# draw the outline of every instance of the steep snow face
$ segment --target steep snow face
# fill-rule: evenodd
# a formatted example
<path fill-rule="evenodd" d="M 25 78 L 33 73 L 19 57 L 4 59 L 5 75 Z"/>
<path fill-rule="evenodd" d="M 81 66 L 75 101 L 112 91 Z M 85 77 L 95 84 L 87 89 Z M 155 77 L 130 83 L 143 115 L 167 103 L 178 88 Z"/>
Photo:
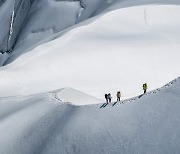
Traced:
<path fill-rule="evenodd" d="M 124 99 L 135 96 L 142 93 L 142 84 L 147 81 L 149 90 L 155 89 L 163 85 L 180 74 L 179 65 L 180 54 L 179 51 L 180 34 L 178 30 L 180 25 L 180 10 L 178 5 L 148 5 L 132 7 L 116 10 L 82 23 L 63 33 L 54 36 L 48 39 L 52 41 L 39 46 L 30 52 L 23 55 L 7 66 L 1 69 L 0 74 L 4 78 L 0 78 L 0 84 L 1 88 L 0 93 L 1 96 L 19 95 L 23 95 L 48 91 L 65 87 L 71 87 L 90 94 L 99 98 L 104 97 L 104 93 L 112 92 L 114 96 L 119 89 L 122 93 L 122 98 Z M 12 78 L 17 79 L 12 81 Z"/>
<path fill-rule="evenodd" d="M 26 21 L 26 23 L 22 30 L 21 35 L 20 35 L 17 43 L 14 49 L 11 57 L 8 61 L 7 63 L 12 61 L 18 57 L 20 55 L 43 43 L 40 41 L 45 39 L 50 36 L 71 26 L 75 24 L 78 18 L 81 8 L 80 3 L 77 1 L 64 1 L 44 0 L 39 0 L 32 6 Z"/>
<path fill-rule="evenodd" d="M 1 67 L 4 63 L 9 57 L 10 56 L 6 53 L 1 54 L 0 52 L 0 65 Z"/>
<path fill-rule="evenodd" d="M 45 1 L 41 0 L 37 2 L 35 6 L 33 6 L 30 13 L 29 12 L 28 20 L 25 27 L 24 27 L 23 31 L 19 40 L 20 41 L 24 40 L 29 34 L 34 33 L 34 34 L 38 33 L 42 33 L 50 30 L 53 32 L 52 34 L 60 31 L 75 24 L 75 23 L 77 19 L 80 7 L 79 2 L 59 1 L 47 0 Z"/>
<path fill-rule="evenodd" d="M 57 32 L 61 31 L 70 27 L 76 23 L 78 23 L 89 18 L 97 15 L 103 12 L 104 13 L 116 9 L 137 5 L 158 3 L 159 4 L 180 4 L 178 0 L 166 1 L 162 0 L 151 0 L 145 1 L 143 0 L 139 1 L 125 0 L 127 1 L 117 0 L 73 0 L 75 1 L 69 0 L 56 0 L 58 1 L 50 0 L 38 0 L 40 1 L 32 0 L 14 0 L 15 4 L 14 5 L 14 11 L 10 11 L 11 15 L 11 19 L 8 23 L 6 27 L 7 33 L 4 32 L 3 27 L 2 31 L 5 35 L 6 39 L 0 40 L 1 45 L 0 52 L 11 51 L 15 45 L 17 47 L 13 51 L 13 55 L 9 61 L 6 64 L 12 61 L 25 52 L 29 51 L 33 48 L 40 44 L 43 39 Z M 26 45 L 17 44 L 18 41 Z M 20 33 L 22 36 L 18 40 Z M 23 48 L 19 48 L 20 45 Z M 37 44 L 35 43 L 40 42 Z"/>
<path fill-rule="evenodd" d="M 18 39 L 19 33 L 21 28 L 24 23 L 24 21 L 28 14 L 31 6 L 31 1 L 29 0 L 16 0 L 15 3 L 13 12 L 11 18 L 10 31 L 8 41 L 8 50 L 12 50 L 12 49 L 16 42 L 17 37 Z"/>
<path fill-rule="evenodd" d="M 6 0 L 0 8 L 0 52 L 5 52 L 7 50 L 8 46 L 9 30 L 10 29 L 11 17 L 14 9 L 14 5 L 15 1 L 13 0 Z"/>
<path fill-rule="evenodd" d="M 80 8 L 80 6 L 79 2 L 69 1 L 64 2 L 51 0 L 42 0 L 35 2 L 37 1 L 27 0 L 16 0 L 10 1 L 7 0 L 0 8 L 1 14 L 0 14 L 1 28 L 0 33 L 2 33 L 0 43 L 1 44 L 0 51 L 2 52 L 11 51 L 15 45 L 17 41 L 17 40 L 21 41 L 30 34 L 35 33 L 42 32 L 50 30 L 54 33 L 64 29 L 73 25 L 74 25 L 78 16 Z M 22 35 L 21 39 L 17 39 L 21 33 Z M 43 36 L 38 40 L 42 40 L 45 36 L 45 33 Z M 31 43 L 30 44 L 26 46 L 26 48 L 32 45 Z M 34 5 L 31 7 L 32 3 Z M 6 17 L 5 19 L 1 19 L 2 18 L 3 18 Z M 31 41 L 34 39 L 32 37 Z M 49 33 L 46 35 L 50 35 Z"/>
<path fill-rule="evenodd" d="M 0 32 L 1 33 L 3 34 L 1 38 L 0 43 L 3 45 L 0 47 L 0 51 L 3 52 L 11 51 L 16 42 L 16 38 L 17 39 L 21 28 L 28 13 L 30 9 L 31 5 L 31 1 L 29 0 L 17 0 L 9 1 L 8 0 L 0 7 L 0 11 L 2 11 L 2 14 L 0 14 L 0 18 L 6 18 L 4 19 L 6 20 L 0 19 L 1 23 L 0 26 L 2 26 L 4 27 L 1 27 Z M 6 8 L 9 7 L 10 7 L 10 9 Z M 3 25 L 6 24 L 6 26 Z"/>
<path fill-rule="evenodd" d="M 113 108 L 111 104 L 104 108 L 100 108 L 101 104 L 86 106 L 73 106 L 64 104 L 54 97 L 56 92 L 42 94 L 25 97 L 0 98 L 0 153 L 4 154 L 8 153 L 19 154 L 30 154 L 34 153 L 53 154 L 61 153 L 66 154 L 72 153 L 75 154 L 94 154 L 135 153 L 145 153 L 156 154 L 173 153 L 178 154 L 180 150 L 179 143 L 180 145 L 180 102 L 180 80 L 178 79 L 174 84 L 167 88 L 163 88 L 157 93 L 146 95 L 138 99 L 131 102 L 125 101 L 121 104 L 116 104 Z M 78 92 L 79 99 L 75 101 L 78 105 L 78 101 L 85 96 L 91 97 L 89 95 Z M 75 90 L 72 91 L 67 89 L 69 95 L 72 96 L 77 97 Z M 61 93 L 60 99 L 66 95 L 65 93 Z"/>

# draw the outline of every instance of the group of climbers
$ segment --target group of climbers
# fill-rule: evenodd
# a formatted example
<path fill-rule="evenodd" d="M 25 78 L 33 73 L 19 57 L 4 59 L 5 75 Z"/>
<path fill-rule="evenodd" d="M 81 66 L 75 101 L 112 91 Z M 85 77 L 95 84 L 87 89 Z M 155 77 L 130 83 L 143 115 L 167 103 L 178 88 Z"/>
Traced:
<path fill-rule="evenodd" d="M 107 103 L 111 103 L 111 99 L 112 99 L 110 92 L 109 94 L 105 94 L 105 98 Z M 116 95 L 117 97 L 117 102 L 119 102 L 120 101 L 121 93 L 119 90 Z"/>
<path fill-rule="evenodd" d="M 112 99 L 110 92 L 109 94 L 105 94 L 105 98 L 107 103 L 111 103 L 111 99 Z M 117 102 L 120 102 L 121 94 L 121 93 L 119 90 L 116 95 L 117 97 Z M 144 95 L 147 91 L 147 83 L 144 83 L 142 87 L 143 87 Z"/>

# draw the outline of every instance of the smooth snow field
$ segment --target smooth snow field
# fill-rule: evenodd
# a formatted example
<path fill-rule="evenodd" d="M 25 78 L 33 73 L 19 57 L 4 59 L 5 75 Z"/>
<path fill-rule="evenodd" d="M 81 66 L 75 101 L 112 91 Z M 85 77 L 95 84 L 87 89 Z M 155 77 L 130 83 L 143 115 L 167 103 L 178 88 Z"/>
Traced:
<path fill-rule="evenodd" d="M 112 107 L 112 103 L 103 108 L 102 109 L 102 104 L 82 106 L 74 106 L 60 101 L 62 98 L 60 94 L 64 93 L 63 97 L 70 95 L 67 101 L 73 101 L 78 104 L 76 96 L 83 98 L 84 101 L 89 100 L 93 100 L 97 102 L 95 98 L 70 88 L 67 88 L 52 92 L 42 94 L 38 94 L 26 97 L 16 97 L 0 98 L 0 153 L 5 154 L 57 154 L 133 154 L 137 153 L 142 154 L 179 154 L 180 150 L 180 125 L 179 121 L 180 117 L 180 78 L 163 87 L 162 89 L 148 93 L 140 98 L 135 98 L 118 103 Z"/>
<path fill-rule="evenodd" d="M 180 154 L 180 149 L 180 63 L 180 0 L 73 0 L 0 0 L 0 154 Z M 112 93 L 112 103 L 106 104 L 104 97 L 105 93 Z M 122 97 L 120 102 L 116 102 L 116 91 L 121 91 Z M 143 95 L 143 82 L 148 84 L 147 93 Z"/>
<path fill-rule="evenodd" d="M 148 85 L 148 90 L 152 90 L 162 86 L 180 75 L 180 51 L 180 34 L 179 30 L 180 24 L 180 5 L 164 5 L 147 5 L 127 7 L 108 12 L 80 23 L 68 29 L 45 38 L 44 43 L 42 41 L 36 44 L 34 48 L 32 47 L 25 49 L 29 41 L 37 41 L 36 37 L 39 33 L 32 34 L 23 42 L 20 41 L 15 48 L 13 54 L 7 62 L 8 65 L 0 68 L 0 97 L 8 96 L 26 95 L 44 92 L 66 87 L 74 88 L 99 98 L 103 99 L 105 93 L 111 92 L 114 98 L 117 91 L 121 90 L 123 99 L 132 97 L 142 93 L 142 85 L 145 81 Z M 18 55 L 19 51 L 22 55 Z M 24 35 L 30 30 L 27 30 Z"/>

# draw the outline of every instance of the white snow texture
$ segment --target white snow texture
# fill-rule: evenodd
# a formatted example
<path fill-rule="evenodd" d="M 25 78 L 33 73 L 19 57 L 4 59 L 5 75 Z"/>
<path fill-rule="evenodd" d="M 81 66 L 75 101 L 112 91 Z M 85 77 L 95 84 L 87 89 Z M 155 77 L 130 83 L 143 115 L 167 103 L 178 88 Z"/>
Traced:
<path fill-rule="evenodd" d="M 0 154 L 102 154 L 180 154 L 180 149 L 180 77 L 180 52 L 180 0 L 74 0 L 0 0 L 0 53 L 0 91 Z M 112 104 L 105 105 L 104 93 L 112 93 Z M 122 96 L 121 101 L 115 104 L 116 94 L 120 89 Z M 142 83 L 148 83 L 148 93 L 143 95 Z M 11 53 L 5 53 L 10 49 L 12 49 Z"/>
<path fill-rule="evenodd" d="M 66 1 L 40 0 L 33 5 L 28 16 L 28 18 L 14 49 L 12 53 L 6 62 L 6 66 L 0 69 L 0 96 L 4 97 L 9 96 L 24 95 L 40 93 L 66 87 L 74 88 L 102 99 L 106 92 L 116 93 L 116 91 L 121 90 L 123 99 L 132 97 L 142 93 L 142 85 L 145 81 L 149 84 L 148 89 L 152 90 L 162 86 L 171 80 L 179 76 L 180 72 L 179 65 L 180 54 L 179 50 L 180 34 L 179 30 L 180 24 L 180 3 L 176 1 L 171 1 L 164 2 L 152 0 L 135 2 L 129 0 L 123 1 L 89 1 L 91 0 L 82 1 L 87 8 L 82 11 L 81 6 L 78 1 Z M 98 14 L 98 16 L 86 20 L 85 19 Z M 155 2 L 160 5 L 146 5 L 149 4 L 155 4 Z M 78 21 L 85 20 L 77 25 Z M 81 14 L 79 18 L 79 11 L 81 11 Z"/>

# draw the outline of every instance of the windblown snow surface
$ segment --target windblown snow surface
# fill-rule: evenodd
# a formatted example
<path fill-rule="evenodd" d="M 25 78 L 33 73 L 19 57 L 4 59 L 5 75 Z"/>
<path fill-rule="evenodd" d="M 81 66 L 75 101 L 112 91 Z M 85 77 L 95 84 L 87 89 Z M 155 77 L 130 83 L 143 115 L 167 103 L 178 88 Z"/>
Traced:
<path fill-rule="evenodd" d="M 162 86 L 180 75 L 180 65 L 179 61 L 180 57 L 180 34 L 179 30 L 180 24 L 180 6 L 178 1 L 161 1 L 140 1 L 136 2 L 130 1 L 95 1 L 85 1 L 86 6 L 86 10 L 81 10 L 81 6 L 78 1 L 72 2 L 47 0 L 45 1 L 39 1 L 31 10 L 26 26 L 24 27 L 10 58 L 6 62 L 6 66 L 0 69 L 0 96 L 6 96 L 25 95 L 45 92 L 66 87 L 71 87 L 100 98 L 102 98 L 106 92 L 116 93 L 117 90 L 121 90 L 123 99 L 129 98 L 137 95 L 142 92 L 142 83 L 147 82 L 149 86 L 149 91 Z M 78 24 L 78 20 L 83 20 L 99 13 L 99 15 L 84 21 Z M 93 10 L 93 14 L 90 10 Z M 159 5 L 154 4 L 159 3 Z M 71 25 L 75 26 L 69 27 Z"/>
<path fill-rule="evenodd" d="M 81 106 L 74 106 L 73 103 L 77 104 L 81 97 L 85 104 L 87 101 L 92 100 L 99 104 L 99 100 L 93 97 L 70 88 L 67 88 L 52 92 L 24 97 L 16 97 L 0 98 L 0 154 L 30 154 L 34 153 L 53 154 L 108 154 L 121 154 L 132 154 L 136 153 L 147 154 L 179 154 L 180 150 L 180 125 L 179 121 L 180 117 L 180 77 L 162 88 L 148 93 L 140 98 L 141 99 L 135 98 L 118 103 L 114 106 L 108 104 L 105 108 L 101 108 L 102 104 Z M 70 103 L 69 105 L 61 101 L 62 97 L 66 101 Z"/>
<path fill-rule="evenodd" d="M 12 31 L 14 47 L 11 53 L 0 54 L 0 65 L 4 65 L 0 69 L 0 154 L 33 154 L 47 153 L 52 154 L 59 153 L 64 154 L 68 153 L 77 154 L 121 153 L 164 154 L 180 153 L 180 82 L 179 78 L 159 89 L 168 82 L 180 76 L 180 30 L 180 0 L 83 0 L 79 1 L 63 0 L 37 0 L 25 10 L 22 4 L 22 9 L 26 15 L 26 19 L 22 21 L 21 13 L 17 12 L 16 22 L 11 23 L 15 0 L 0 0 L 0 42 L 1 48 L 5 48 L 9 35 Z M 102 107 L 105 93 L 112 93 L 114 104 L 115 95 L 120 89 L 123 101 L 112 106 L 112 104 Z M 142 85 L 145 81 L 148 85 L 148 93 L 138 99 L 138 95 L 142 94 Z"/>

